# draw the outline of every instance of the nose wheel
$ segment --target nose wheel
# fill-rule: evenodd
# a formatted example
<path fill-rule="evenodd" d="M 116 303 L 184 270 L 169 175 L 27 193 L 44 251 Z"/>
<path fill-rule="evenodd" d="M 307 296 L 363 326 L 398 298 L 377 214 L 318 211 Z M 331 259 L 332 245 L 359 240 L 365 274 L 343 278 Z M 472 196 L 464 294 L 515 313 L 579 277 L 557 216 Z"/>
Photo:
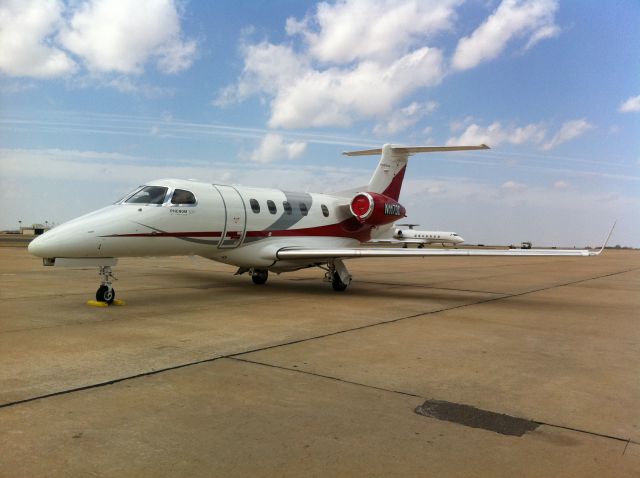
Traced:
<path fill-rule="evenodd" d="M 100 266 L 99 275 L 101 276 L 102 280 L 101 284 L 96 293 L 96 300 L 99 302 L 104 302 L 108 304 L 113 304 L 115 297 L 115 290 L 112 286 L 111 279 L 115 279 L 110 266 Z"/>
<path fill-rule="evenodd" d="M 98 289 L 96 293 L 96 300 L 100 302 L 105 302 L 109 304 L 113 303 L 115 296 L 115 290 L 111 287 L 105 285 L 101 285 Z"/>

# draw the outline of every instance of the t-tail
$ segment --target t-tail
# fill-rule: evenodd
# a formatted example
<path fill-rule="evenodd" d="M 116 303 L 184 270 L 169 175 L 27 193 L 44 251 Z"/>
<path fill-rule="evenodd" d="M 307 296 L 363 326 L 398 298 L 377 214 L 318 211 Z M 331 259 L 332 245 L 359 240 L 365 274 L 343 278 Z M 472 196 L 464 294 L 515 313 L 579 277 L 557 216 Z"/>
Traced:
<path fill-rule="evenodd" d="M 342 153 L 348 156 L 373 155 L 382 154 L 378 165 L 372 176 L 367 190 L 373 192 L 381 194 L 397 201 L 399 198 L 409 156 L 418 153 L 479 150 L 490 149 L 487 145 L 483 144 L 476 146 L 422 146 L 408 147 L 389 144 L 385 144 L 382 148 L 367 150 L 352 151 Z"/>

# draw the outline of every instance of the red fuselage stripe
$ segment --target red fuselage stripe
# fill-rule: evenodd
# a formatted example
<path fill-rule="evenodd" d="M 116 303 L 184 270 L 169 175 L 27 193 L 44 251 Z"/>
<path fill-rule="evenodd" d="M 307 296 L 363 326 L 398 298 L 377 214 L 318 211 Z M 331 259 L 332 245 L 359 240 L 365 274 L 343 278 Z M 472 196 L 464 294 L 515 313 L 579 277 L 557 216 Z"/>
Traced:
<path fill-rule="evenodd" d="M 350 218 L 340 223 L 315 227 L 281 230 L 275 230 L 247 231 L 246 237 L 318 237 L 318 236 L 351 238 L 364 242 L 371 238 L 371 226 L 362 224 L 354 218 Z M 167 232 L 154 232 L 147 233 L 115 234 L 105 237 L 185 237 L 189 238 L 202 237 L 221 237 L 222 232 L 216 231 Z M 228 232 L 228 235 L 234 234 L 238 235 L 238 231 Z"/>

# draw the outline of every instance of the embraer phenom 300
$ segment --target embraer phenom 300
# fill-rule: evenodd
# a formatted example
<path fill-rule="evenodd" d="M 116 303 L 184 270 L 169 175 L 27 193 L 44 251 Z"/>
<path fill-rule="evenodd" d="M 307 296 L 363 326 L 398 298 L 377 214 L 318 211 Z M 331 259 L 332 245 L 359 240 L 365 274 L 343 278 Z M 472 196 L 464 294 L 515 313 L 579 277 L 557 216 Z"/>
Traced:
<path fill-rule="evenodd" d="M 44 265 L 98 266 L 102 280 L 95 297 L 99 301 L 112 303 L 116 294 L 112 286 L 112 268 L 120 257 L 195 255 L 237 266 L 240 274 L 248 272 L 255 284 L 265 284 L 269 271 L 279 273 L 314 267 L 325 269 L 325 278 L 336 291 L 344 291 L 351 281 L 351 276 L 344 264 L 343 260 L 362 257 L 471 256 L 595 256 L 603 251 L 543 249 L 517 250 L 449 249 L 411 249 L 359 247 L 361 243 L 371 240 L 372 232 L 389 226 L 407 215 L 405 209 L 398 201 L 409 156 L 416 153 L 477 150 L 488 149 L 487 145 L 443 147 L 406 147 L 387 144 L 380 149 L 349 152 L 345 155 L 382 155 L 379 163 L 367 187 L 358 193 L 321 194 L 172 179 L 150 181 L 114 204 L 62 224 L 33 240 L 29 246 L 29 253 L 43 258 Z"/>

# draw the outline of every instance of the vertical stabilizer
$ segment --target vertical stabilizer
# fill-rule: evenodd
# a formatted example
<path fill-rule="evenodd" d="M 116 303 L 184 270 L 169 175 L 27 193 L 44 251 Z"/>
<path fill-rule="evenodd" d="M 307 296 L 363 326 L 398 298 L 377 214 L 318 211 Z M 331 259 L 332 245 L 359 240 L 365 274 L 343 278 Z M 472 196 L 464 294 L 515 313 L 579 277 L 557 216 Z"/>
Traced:
<path fill-rule="evenodd" d="M 364 150 L 346 152 L 342 153 L 348 156 L 356 156 L 381 154 L 381 158 L 377 167 L 369 183 L 367 191 L 385 195 L 397 201 L 399 197 L 406 169 L 408 157 L 413 154 L 420 153 L 445 152 L 452 151 L 467 151 L 489 149 L 489 147 L 483 144 L 478 146 L 421 146 L 409 147 L 387 144 L 380 149 Z"/>
<path fill-rule="evenodd" d="M 380 160 L 377 167 L 372 176 L 369 183 L 368 191 L 379 193 L 398 201 L 406 169 L 409 153 L 395 150 L 390 144 L 385 144 L 382 148 L 382 152 Z"/>

